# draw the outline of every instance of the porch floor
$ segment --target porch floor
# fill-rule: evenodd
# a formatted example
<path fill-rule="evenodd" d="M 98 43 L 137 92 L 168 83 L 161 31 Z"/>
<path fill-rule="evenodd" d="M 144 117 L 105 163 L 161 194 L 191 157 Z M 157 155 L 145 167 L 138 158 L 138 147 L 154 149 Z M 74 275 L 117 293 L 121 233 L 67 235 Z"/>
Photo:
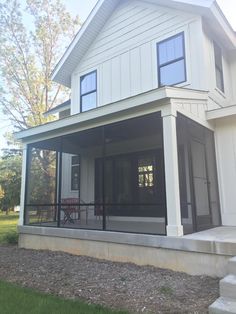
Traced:
<path fill-rule="evenodd" d="M 230 227 L 226 226 L 228 227 L 219 227 L 203 231 L 184 236 L 184 238 L 188 239 L 206 241 L 224 242 L 227 243 L 236 243 L 236 227 Z"/>

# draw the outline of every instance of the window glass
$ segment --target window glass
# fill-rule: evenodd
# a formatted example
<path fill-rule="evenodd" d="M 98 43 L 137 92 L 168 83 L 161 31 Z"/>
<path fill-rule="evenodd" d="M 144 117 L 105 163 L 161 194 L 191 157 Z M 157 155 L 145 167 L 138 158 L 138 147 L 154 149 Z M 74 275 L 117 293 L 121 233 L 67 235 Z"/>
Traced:
<path fill-rule="evenodd" d="M 154 163 L 153 159 L 149 158 L 147 159 L 140 159 L 138 162 L 138 180 L 139 186 L 140 188 L 147 187 L 153 187 L 154 185 Z"/>
<path fill-rule="evenodd" d="M 72 156 L 71 161 L 71 190 L 73 191 L 77 191 L 79 190 L 80 178 L 80 157 L 78 156 Z"/>
<path fill-rule="evenodd" d="M 222 55 L 221 49 L 215 42 L 214 44 L 214 48 L 215 66 L 216 80 L 216 84 L 217 88 L 219 88 L 223 93 L 224 91 L 224 77 L 223 72 Z"/>
<path fill-rule="evenodd" d="M 186 81 L 186 69 L 185 52 L 184 37 L 184 33 L 181 33 L 157 44 L 158 66 L 159 82 L 159 86 L 172 85 L 182 83 Z"/>
<path fill-rule="evenodd" d="M 96 108 L 97 104 L 97 72 L 95 71 L 81 77 L 81 82 L 80 86 L 81 92 L 80 90 L 81 108 L 81 112 L 87 111 L 92 109 Z"/>
<path fill-rule="evenodd" d="M 179 36 L 159 44 L 159 64 L 162 65 L 168 62 L 175 60 L 184 56 L 183 37 L 184 36 L 180 35 Z"/>
<path fill-rule="evenodd" d="M 81 95 L 83 95 L 85 94 L 93 91 L 96 90 L 96 72 L 95 72 L 88 74 L 81 78 Z"/>
<path fill-rule="evenodd" d="M 95 108 L 96 106 L 96 100 L 97 94 L 95 91 L 94 93 L 88 94 L 84 96 L 81 97 L 81 102 L 82 102 L 81 106 L 82 112 L 84 112 Z"/>
<path fill-rule="evenodd" d="M 79 163 L 79 156 L 72 156 L 72 165 L 78 165 Z"/>
<path fill-rule="evenodd" d="M 183 60 L 161 67 L 160 70 L 160 83 L 162 86 L 167 85 L 172 85 L 177 83 L 178 82 L 180 83 L 185 81 L 185 71 L 184 60 Z"/>

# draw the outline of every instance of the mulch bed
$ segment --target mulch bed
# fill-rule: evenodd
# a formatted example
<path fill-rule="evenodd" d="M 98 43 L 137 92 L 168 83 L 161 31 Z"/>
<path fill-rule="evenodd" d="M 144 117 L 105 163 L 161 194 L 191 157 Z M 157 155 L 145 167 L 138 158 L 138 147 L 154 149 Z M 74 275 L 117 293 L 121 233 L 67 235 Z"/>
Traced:
<path fill-rule="evenodd" d="M 212 278 L 204 276 L 190 276 L 183 273 L 160 269 L 148 266 L 142 267 L 131 264 L 118 263 L 77 256 L 59 252 L 39 251 L 19 249 L 13 246 L 0 246 L 0 280 L 16 283 L 22 286 L 35 289 L 39 291 L 48 293 L 71 299 L 78 299 L 84 300 L 88 303 L 99 304 L 115 309 L 125 309 L 133 313 L 208 313 L 208 306 L 218 298 L 219 290 L 219 279 Z"/>

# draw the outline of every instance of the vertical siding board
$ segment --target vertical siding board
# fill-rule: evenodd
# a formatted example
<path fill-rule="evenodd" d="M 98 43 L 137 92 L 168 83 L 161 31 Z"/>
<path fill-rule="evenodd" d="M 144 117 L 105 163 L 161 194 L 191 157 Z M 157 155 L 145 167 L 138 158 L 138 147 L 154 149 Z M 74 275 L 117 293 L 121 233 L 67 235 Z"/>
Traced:
<path fill-rule="evenodd" d="M 80 80 L 78 75 L 72 75 L 72 80 L 71 84 L 72 88 L 71 99 L 71 114 L 76 114 L 80 112 L 80 96 L 79 98 L 80 92 L 80 83 L 79 85 Z"/>
<path fill-rule="evenodd" d="M 126 98 L 130 96 L 131 85 L 130 68 L 130 56 L 129 52 L 122 54 L 120 58 L 121 58 L 121 99 Z"/>
<path fill-rule="evenodd" d="M 111 63 L 112 69 L 111 73 L 112 77 L 111 80 L 112 98 L 112 102 L 119 101 L 117 100 L 121 99 L 121 74 L 120 76 L 121 70 L 120 57 L 115 57 L 117 58 L 112 59 L 112 65 Z"/>
<path fill-rule="evenodd" d="M 151 43 L 147 43 L 147 44 L 142 45 L 140 49 L 141 67 L 141 88 L 142 92 L 144 92 L 152 89 L 153 83 L 153 72 L 154 68 L 152 62 L 152 47 Z"/>
<path fill-rule="evenodd" d="M 109 61 L 104 62 L 102 68 L 102 82 L 103 92 L 103 96 L 101 100 L 101 105 L 102 105 L 106 104 L 111 103 L 112 99 L 111 90 L 111 60 L 107 60 Z"/>
<path fill-rule="evenodd" d="M 141 89 L 141 64 L 140 47 L 136 48 L 131 51 L 130 52 L 130 67 L 131 85 L 131 95 L 134 95 L 140 93 Z"/>

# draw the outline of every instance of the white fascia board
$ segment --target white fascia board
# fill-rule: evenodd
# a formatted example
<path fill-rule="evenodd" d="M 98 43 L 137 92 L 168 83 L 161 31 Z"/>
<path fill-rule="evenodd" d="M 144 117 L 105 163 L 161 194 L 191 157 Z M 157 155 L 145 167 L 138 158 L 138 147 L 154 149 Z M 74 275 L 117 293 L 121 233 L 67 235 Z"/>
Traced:
<path fill-rule="evenodd" d="M 23 142 L 30 138 L 45 134 L 45 133 L 56 132 L 62 129 L 66 130 L 69 128 L 73 129 L 75 127 L 79 124 L 88 123 L 94 120 L 105 119 L 110 115 L 116 115 L 124 111 L 134 110 L 143 105 L 153 103 L 157 104 L 157 107 L 162 104 L 171 99 L 181 99 L 207 101 L 208 97 L 208 92 L 195 90 L 172 87 L 163 87 L 122 100 L 117 102 L 102 106 L 92 110 L 74 115 L 64 119 L 52 122 L 39 126 L 16 133 L 15 134 L 15 138 L 18 140 L 22 140 Z"/>
<path fill-rule="evenodd" d="M 236 49 L 236 34 L 229 22 L 226 18 L 218 4 L 215 1 L 214 3 L 211 7 L 209 12 L 206 16 L 210 23 L 212 22 L 212 28 L 214 24 L 214 31 L 216 28 L 217 23 L 218 25 L 218 34 L 222 33 L 223 36 L 222 36 L 225 42 L 227 41 L 228 43 L 227 48 L 230 49 Z"/>
<path fill-rule="evenodd" d="M 214 0 L 176 0 L 178 1 L 174 0 L 173 2 L 178 2 L 187 4 L 192 5 L 204 7 L 208 8 L 211 7 L 211 6 L 214 2 Z"/>
<path fill-rule="evenodd" d="M 73 50 L 80 39 L 84 34 L 88 26 L 91 22 L 94 17 L 95 16 L 105 0 L 99 0 L 94 8 L 82 26 L 66 51 L 54 69 L 51 75 L 51 79 L 54 80 L 60 69 Z"/>
<path fill-rule="evenodd" d="M 207 120 L 211 120 L 220 119 L 236 115 L 236 105 L 232 105 L 234 106 L 230 106 L 222 108 L 209 111 L 206 114 Z"/>

